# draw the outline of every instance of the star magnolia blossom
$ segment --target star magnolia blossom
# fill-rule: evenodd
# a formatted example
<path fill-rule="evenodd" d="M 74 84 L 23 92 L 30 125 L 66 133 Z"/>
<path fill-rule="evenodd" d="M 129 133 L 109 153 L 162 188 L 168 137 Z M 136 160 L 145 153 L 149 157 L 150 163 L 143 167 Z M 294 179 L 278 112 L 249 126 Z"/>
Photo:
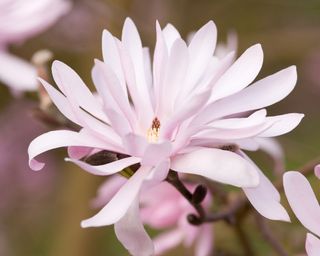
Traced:
<path fill-rule="evenodd" d="M 114 224 L 117 231 L 123 224 L 128 228 L 118 237 L 133 255 L 141 255 L 141 250 L 135 244 L 145 248 L 142 255 L 152 255 L 153 247 L 143 228 L 138 215 L 139 195 L 141 188 L 149 187 L 163 180 L 167 175 L 169 168 L 177 172 L 200 175 L 215 181 L 243 188 L 249 200 L 260 213 L 268 218 L 278 220 L 289 220 L 287 213 L 280 203 L 280 195 L 270 182 L 262 173 L 239 149 L 255 149 L 257 145 L 255 138 L 276 136 L 289 132 L 297 126 L 303 116 L 302 114 L 289 114 L 267 117 L 265 107 L 281 100 L 291 92 L 296 82 L 296 68 L 292 66 L 247 86 L 255 79 L 261 68 L 263 60 L 263 52 L 259 44 L 250 47 L 235 62 L 233 52 L 221 59 L 214 57 L 217 31 L 213 21 L 209 22 L 197 31 L 188 46 L 181 38 L 178 32 L 172 25 L 168 25 L 162 30 L 157 22 L 156 26 L 157 38 L 152 66 L 148 49 L 143 47 L 137 30 L 133 22 L 128 18 L 124 24 L 121 41 L 113 36 L 106 30 L 103 34 L 103 61 L 96 60 L 91 74 L 101 101 L 97 100 L 72 68 L 55 60 L 52 69 L 53 77 L 60 90 L 59 91 L 45 81 L 41 81 L 57 108 L 69 119 L 81 127 L 79 132 L 65 130 L 51 131 L 40 136 L 31 142 L 29 149 L 30 167 L 35 170 L 41 170 L 45 164 L 33 159 L 38 155 L 54 148 L 69 147 L 69 160 L 90 173 L 98 175 L 111 175 L 133 165 L 139 165 L 138 169 L 127 181 L 104 208 L 95 216 L 82 222 L 82 227 L 90 227 Z M 121 157 L 113 162 L 98 166 L 91 165 L 81 160 L 82 157 L 100 150 L 115 152 Z M 136 243 L 132 243 L 140 231 L 141 235 Z"/>
<path fill-rule="evenodd" d="M 65 0 L 35 0 L 31 2 L 24 0 L 0 0 L 0 80 L 11 88 L 16 91 L 28 91 L 37 89 L 37 75 L 36 68 L 28 62 L 7 52 L 7 48 L 9 44 L 21 42 L 45 30 L 55 22 L 70 9 L 71 5 L 69 1 Z M 18 69 L 19 75 L 15 75 Z"/>
<path fill-rule="evenodd" d="M 292 209 L 296 216 L 303 225 L 304 226 L 313 233 L 320 237 L 320 208 L 319 203 L 308 181 L 301 173 L 293 171 L 285 173 L 283 178 L 285 194 Z M 320 255 L 320 239 L 310 233 L 308 233 L 306 238 L 306 242 L 305 246 L 308 256 L 316 256 Z"/>
<path fill-rule="evenodd" d="M 195 244 L 195 256 L 208 256 L 212 252 L 213 246 L 213 230 L 211 224 L 205 224 L 198 226 L 191 225 L 187 220 L 187 215 L 191 213 L 196 213 L 194 209 L 186 199 L 174 188 L 168 183 L 163 182 L 158 185 L 154 186 L 145 193 L 141 192 L 140 203 L 140 214 L 143 223 L 148 225 L 153 228 L 158 229 L 171 229 L 168 231 L 161 233 L 153 239 L 155 250 L 155 255 L 161 255 L 168 250 L 173 248 L 181 243 L 188 248 Z M 126 178 L 119 176 L 113 176 L 99 187 L 98 194 L 93 203 L 95 207 L 100 207 L 108 203 L 121 186 L 126 182 Z M 212 200 L 211 196 L 207 194 L 202 204 L 205 210 L 210 210 Z M 187 186 L 190 191 L 194 191 L 196 186 L 188 183 Z"/>

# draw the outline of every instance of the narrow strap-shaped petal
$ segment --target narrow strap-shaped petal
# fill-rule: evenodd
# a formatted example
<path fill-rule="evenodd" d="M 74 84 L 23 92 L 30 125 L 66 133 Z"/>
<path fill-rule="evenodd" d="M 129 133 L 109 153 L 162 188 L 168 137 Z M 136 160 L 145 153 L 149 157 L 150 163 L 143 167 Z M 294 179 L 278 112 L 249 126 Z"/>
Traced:
<path fill-rule="evenodd" d="M 319 223 L 320 217 L 320 207 L 317 199 L 312 189 L 310 184 L 306 178 L 300 173 L 295 171 L 291 171 L 285 173 L 283 177 L 284 190 L 289 203 L 292 209 L 296 216 L 303 225 L 312 232 L 319 236 L 320 236 L 320 227 Z"/>
<path fill-rule="evenodd" d="M 127 92 L 124 75 L 122 68 L 120 56 L 116 42 L 115 38 L 113 36 L 109 31 L 105 30 L 103 31 L 102 42 L 102 50 L 103 58 L 104 62 L 108 64 L 117 77 L 120 86 L 123 91 L 124 97 L 128 98 Z"/>
<path fill-rule="evenodd" d="M 242 152 L 241 153 L 247 160 L 256 170 L 260 177 L 260 182 L 258 186 L 254 188 L 243 188 L 245 194 L 250 202 L 257 211 L 263 216 L 269 219 L 273 220 L 290 221 L 290 217 L 285 209 L 280 203 L 280 194 L 274 186 L 256 165 Z"/>
<path fill-rule="evenodd" d="M 141 187 L 144 180 L 150 172 L 151 168 L 143 166 L 141 166 L 133 176 L 128 179 L 128 180 L 120 189 L 105 207 L 99 212 L 94 216 L 88 219 L 81 222 L 81 226 L 85 228 L 88 227 L 94 227 L 110 225 L 115 223 L 119 221 L 125 215 L 135 199 L 138 195 Z"/>
<path fill-rule="evenodd" d="M 127 157 L 107 164 L 101 165 L 91 165 L 87 163 L 80 160 L 68 158 L 64 159 L 77 165 L 84 170 L 92 174 L 97 175 L 104 176 L 113 174 L 123 170 L 124 169 L 132 165 L 140 162 L 140 158 L 132 157 Z"/>
<path fill-rule="evenodd" d="M 240 91 L 251 83 L 255 79 L 259 72 L 262 66 L 263 60 L 263 53 L 260 43 L 251 47 L 244 52 L 231 66 L 221 77 L 216 83 L 213 88 L 212 94 L 210 100 L 212 102 L 236 93 Z"/>
<path fill-rule="evenodd" d="M 130 207 L 125 215 L 117 222 L 116 222 L 114 227 L 116 235 L 119 240 L 123 245 L 130 253 L 131 255 L 136 256 L 150 256 L 154 255 L 154 247 L 153 243 L 151 239 L 145 230 L 140 218 L 139 209 L 139 200 L 138 195 L 133 201 Z"/>
<path fill-rule="evenodd" d="M 82 80 L 75 71 L 65 64 L 59 61 L 54 61 L 52 65 L 52 73 L 53 77 L 59 88 L 66 96 L 70 101 L 74 101 L 75 104 L 81 107 L 90 113 L 94 116 L 106 122 L 109 121 L 108 120 L 102 110 L 102 107 Z"/>
<path fill-rule="evenodd" d="M 210 21 L 206 24 L 196 32 L 191 41 L 188 48 L 190 56 L 190 63 L 187 78 L 186 80 L 187 82 L 186 86 L 190 88 L 196 83 L 203 74 L 204 71 L 213 55 L 215 49 L 217 38 L 217 30 L 215 25 L 213 21 Z"/>
<path fill-rule="evenodd" d="M 198 235 L 195 247 L 195 256 L 207 256 L 211 255 L 214 247 L 213 227 L 212 226 L 211 224 L 205 224 L 200 227 L 201 231 L 199 233 L 199 237 Z"/>
<path fill-rule="evenodd" d="M 252 167 L 250 163 L 240 156 L 232 152 L 211 148 L 202 148 L 192 152 L 177 156 L 172 159 L 171 168 L 172 169 L 178 172 L 200 175 L 215 181 L 240 187 L 256 187 L 259 183 L 259 177 L 256 169 Z"/>
<path fill-rule="evenodd" d="M 29 165 L 31 169 L 36 170 L 40 170 L 44 167 L 44 163 L 41 163 L 35 160 L 34 158 L 42 153 L 43 153 L 52 149 L 63 147 L 74 146 L 82 146 L 94 148 L 108 149 L 111 150 L 108 145 L 102 141 L 98 140 L 94 138 L 81 133 L 65 130 L 58 130 L 56 131 L 51 131 L 43 134 L 34 139 L 30 144 L 28 149 L 29 161 Z"/>
<path fill-rule="evenodd" d="M 29 63 L 15 56 L 4 51 L 0 50 L 0 80 L 5 84 L 14 90 L 19 91 L 32 91 L 37 89 L 37 82 L 36 77 L 37 75 L 36 68 Z M 18 75 L 16 74 L 18 70 Z"/>
<path fill-rule="evenodd" d="M 175 41 L 179 38 L 181 38 L 180 33 L 178 31 L 172 24 L 168 23 L 164 28 L 162 31 L 163 36 L 165 40 L 166 45 L 169 52 L 170 53 L 172 47 Z"/>
<path fill-rule="evenodd" d="M 287 133 L 291 131 L 297 127 L 301 121 L 304 116 L 304 114 L 294 113 L 289 113 L 289 114 L 267 117 L 267 123 L 273 123 L 271 126 L 259 135 L 261 137 L 273 137 L 282 135 Z"/>
<path fill-rule="evenodd" d="M 297 79 L 296 66 L 291 66 L 256 82 L 239 92 L 235 94 L 208 105 L 193 122 L 201 124 L 229 115 L 266 107 L 280 101 L 288 95 L 294 89 Z"/>
<path fill-rule="evenodd" d="M 171 115 L 174 111 L 174 104 L 178 93 L 184 82 L 188 65 L 189 59 L 188 51 L 187 46 L 182 39 L 177 39 L 173 44 L 167 63 L 165 64 L 166 68 L 165 69 L 164 80 L 159 93 L 160 93 L 157 104 L 156 115 L 160 120 L 164 119 L 166 116 Z"/>

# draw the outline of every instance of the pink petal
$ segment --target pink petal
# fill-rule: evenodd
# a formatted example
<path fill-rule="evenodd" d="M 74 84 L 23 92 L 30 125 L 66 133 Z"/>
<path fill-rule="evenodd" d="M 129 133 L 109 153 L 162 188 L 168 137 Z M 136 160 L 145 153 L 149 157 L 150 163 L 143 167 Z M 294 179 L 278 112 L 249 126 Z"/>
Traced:
<path fill-rule="evenodd" d="M 160 255 L 173 248 L 177 246 L 182 242 L 183 238 L 184 235 L 182 231 L 178 229 L 174 229 L 174 230 L 163 233 L 159 235 L 154 239 L 155 253 L 156 255 Z"/>
<path fill-rule="evenodd" d="M 269 219 L 273 220 L 290 221 L 290 218 L 284 207 L 280 203 L 280 194 L 273 185 L 257 167 L 260 177 L 260 184 L 255 188 L 245 188 L 243 189 L 248 199 L 255 209 L 263 216 Z"/>
<path fill-rule="evenodd" d="M 28 149 L 29 159 L 29 164 L 30 168 L 37 171 L 42 169 L 44 167 L 44 163 L 39 162 L 34 159 L 37 156 L 49 150 L 62 147 L 75 146 L 82 146 L 94 148 L 108 149 L 108 145 L 102 141 L 96 139 L 85 134 L 66 130 L 59 130 L 57 131 L 51 131 L 43 134 L 34 139 L 30 144 Z"/>
<path fill-rule="evenodd" d="M 234 63 L 222 76 L 213 87 L 212 95 L 209 102 L 212 102 L 236 93 L 240 91 L 251 83 L 255 79 L 259 72 L 262 66 L 263 60 L 263 54 L 262 49 L 260 43 L 251 47 L 244 52 Z"/>
<path fill-rule="evenodd" d="M 76 159 L 66 158 L 65 160 L 69 162 L 72 162 L 77 165 L 84 170 L 92 174 L 101 176 L 110 175 L 119 172 L 128 167 L 135 164 L 140 162 L 140 158 L 132 157 L 127 157 L 107 164 L 101 165 L 91 165 L 84 162 Z"/>
<path fill-rule="evenodd" d="M 260 181 L 259 185 L 255 188 L 244 188 L 243 190 L 247 197 L 250 202 L 257 211 L 263 216 L 269 219 L 274 220 L 290 221 L 290 217 L 285 209 L 280 203 L 280 194 L 274 186 L 270 181 L 256 165 L 242 152 L 241 153 L 256 170 L 260 177 Z"/>
<path fill-rule="evenodd" d="M 160 26 L 157 20 L 156 25 L 156 42 L 153 59 L 153 77 L 155 102 L 159 102 L 160 98 L 160 92 L 162 87 L 164 75 L 164 73 L 166 69 L 166 65 L 168 57 L 168 49 Z"/>
<path fill-rule="evenodd" d="M 320 224 L 319 226 L 320 218 L 320 209 L 318 201 L 308 181 L 301 173 L 293 171 L 285 173 L 283 177 L 284 187 L 285 193 L 289 203 L 292 209 L 296 216 L 303 225 L 308 229 L 314 233 L 319 236 L 320 234 Z"/>
<path fill-rule="evenodd" d="M 177 39 L 181 38 L 180 34 L 179 33 L 175 27 L 171 24 L 170 23 L 165 26 L 165 27 L 162 31 L 165 42 L 170 53 L 172 47 L 174 43 Z"/>
<path fill-rule="evenodd" d="M 263 137 L 273 137 L 285 134 L 291 131 L 297 127 L 301 121 L 304 116 L 304 114 L 290 113 L 291 114 L 286 114 L 277 116 L 267 117 L 267 122 L 269 123 L 273 123 L 271 127 L 267 129 L 258 136 Z"/>
<path fill-rule="evenodd" d="M 192 87 L 193 84 L 196 83 L 203 74 L 203 72 L 207 66 L 212 56 L 215 49 L 217 38 L 217 30 L 215 25 L 213 21 L 210 21 L 206 24 L 196 32 L 191 41 L 188 48 L 189 50 L 190 57 L 189 68 L 189 72 L 186 80 L 188 84 L 184 86 Z"/>
<path fill-rule="evenodd" d="M 143 165 L 151 166 L 155 166 L 157 165 L 166 159 L 168 159 L 170 155 L 172 147 L 170 142 L 168 141 L 164 141 L 166 142 L 151 144 L 149 144 L 146 149 L 143 157 L 141 163 Z"/>
<path fill-rule="evenodd" d="M 142 46 L 140 37 L 137 28 L 133 22 L 130 18 L 126 18 L 123 28 L 122 35 L 122 43 L 128 52 L 132 63 L 136 81 L 136 86 L 140 96 L 140 100 L 144 102 L 145 106 L 149 107 L 151 110 L 152 106 L 150 100 L 149 90 L 146 82 L 145 69 Z"/>
<path fill-rule="evenodd" d="M 120 56 L 117 45 L 115 39 L 109 31 L 105 30 L 103 31 L 102 42 L 102 50 L 103 58 L 104 62 L 108 64 L 108 65 L 112 70 L 116 76 L 120 84 L 119 85 L 122 89 L 122 90 L 125 95 L 124 97 L 128 98 L 127 92 L 124 75 L 122 68 L 122 66 Z"/>
<path fill-rule="evenodd" d="M 0 51 L 0 80 L 12 89 L 16 91 L 32 91 L 37 90 L 38 86 L 36 78 L 37 76 L 36 68 L 29 63 L 11 54 L 7 53 L 3 51 Z M 17 76 L 17 70 L 19 74 Z"/>
<path fill-rule="evenodd" d="M 319 256 L 320 254 L 320 242 L 319 238 L 316 237 L 310 233 L 308 233 L 307 236 L 305 245 L 306 251 L 308 255 L 309 256 Z"/>
<path fill-rule="evenodd" d="M 156 116 L 161 120 L 167 116 L 172 114 L 174 110 L 174 106 L 177 95 L 185 78 L 189 60 L 188 51 L 187 47 L 185 43 L 182 39 L 177 39 L 174 43 L 171 50 L 170 55 L 166 64 L 165 63 L 166 68 L 163 80 L 164 80 L 159 92 L 160 93 L 157 104 Z M 169 90 L 171 92 L 168 94 Z"/>
<path fill-rule="evenodd" d="M 75 71 L 65 64 L 58 61 L 54 61 L 52 65 L 52 73 L 53 77 L 59 88 L 67 97 L 70 101 L 74 101 L 74 104 L 80 106 L 94 116 L 106 122 L 109 121 L 108 120 L 102 110 L 102 106 L 98 102 L 91 92 L 78 75 Z"/>
<path fill-rule="evenodd" d="M 81 122 L 78 117 L 74 112 L 75 112 L 67 98 L 61 93 L 57 90 L 51 85 L 44 80 L 40 78 L 39 79 L 39 80 L 46 90 L 54 104 L 63 115 L 71 121 L 77 124 L 81 125 Z"/>
<path fill-rule="evenodd" d="M 100 61 L 96 60 L 95 65 L 92 72 L 93 76 L 95 76 L 97 90 L 102 97 L 104 103 L 106 108 L 112 108 L 117 111 L 120 110 L 119 113 L 122 113 L 130 123 L 132 126 L 136 123 L 134 113 L 132 109 L 127 95 L 126 88 L 122 89 L 119 80 L 114 73 L 110 67 L 106 64 Z M 109 101 L 113 99 L 114 104 L 109 105 Z M 112 97 L 112 99 L 109 98 Z"/>
<path fill-rule="evenodd" d="M 127 154 L 139 157 L 141 157 L 143 156 L 148 145 L 148 143 L 144 137 L 131 133 L 130 133 L 123 138 L 123 146 L 125 149 Z"/>
<path fill-rule="evenodd" d="M 88 147 L 78 147 L 70 146 L 72 147 L 68 147 L 68 154 L 70 158 L 76 159 L 80 159 L 88 155 L 92 150 L 92 148 Z"/>
<path fill-rule="evenodd" d="M 130 253 L 131 255 L 136 256 L 147 256 L 154 255 L 154 247 L 152 241 L 146 232 L 141 221 L 139 214 L 139 200 L 137 197 L 132 203 L 130 207 L 125 214 L 119 221 L 115 223 L 115 232 L 117 237 L 124 246 Z"/>
<path fill-rule="evenodd" d="M 109 177 L 108 178 L 98 189 L 97 194 L 97 195 L 91 202 L 94 207 L 96 208 L 101 207 L 107 204 L 118 191 L 122 186 L 126 183 L 127 179 L 120 175 L 114 175 Z"/>
<path fill-rule="evenodd" d="M 261 108 L 271 105 L 285 98 L 293 89 L 297 80 L 296 66 L 291 66 L 256 82 L 250 86 L 239 92 L 226 98 L 220 100 L 209 105 L 206 108 L 197 119 L 197 123 L 203 123 L 229 115 Z"/>
<path fill-rule="evenodd" d="M 320 179 L 320 165 L 316 165 L 318 166 L 315 166 L 314 171 L 315 174 L 318 179 Z"/>
<path fill-rule="evenodd" d="M 203 149 L 196 150 L 192 152 L 177 156 L 172 159 L 171 168 L 172 169 L 178 172 L 200 175 L 218 182 L 224 183 L 240 187 L 253 187 L 259 185 L 259 177 L 257 171 L 244 159 L 235 153 L 211 148 L 201 148 Z"/>
<path fill-rule="evenodd" d="M 201 230 L 199 233 L 195 247 L 195 256 L 208 256 L 212 255 L 213 249 L 214 240 L 213 235 L 213 229 L 212 225 L 208 224 L 205 224 L 198 228 L 202 229 Z"/>
<path fill-rule="evenodd" d="M 130 207 L 138 195 L 141 187 L 144 180 L 150 172 L 151 168 L 145 167 L 140 167 L 140 169 L 131 177 L 128 180 L 120 189 L 116 194 L 104 208 L 94 216 L 88 219 L 81 222 L 81 226 L 85 228 L 88 227 L 94 227 L 110 225 L 115 223 L 119 221 L 128 211 Z"/>

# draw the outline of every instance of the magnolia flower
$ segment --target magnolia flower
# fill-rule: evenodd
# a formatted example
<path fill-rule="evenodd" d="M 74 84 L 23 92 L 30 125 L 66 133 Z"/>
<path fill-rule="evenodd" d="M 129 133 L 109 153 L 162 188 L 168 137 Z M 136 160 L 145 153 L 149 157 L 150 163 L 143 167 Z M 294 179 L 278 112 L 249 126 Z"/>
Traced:
<path fill-rule="evenodd" d="M 146 193 L 142 193 L 140 199 L 140 214 L 143 223 L 155 229 L 170 229 L 161 233 L 153 239 L 156 255 L 160 255 L 182 243 L 188 249 L 195 244 L 195 251 L 194 255 L 199 256 L 208 256 L 212 252 L 213 246 L 213 230 L 211 224 L 205 224 L 198 226 L 191 225 L 187 220 L 187 215 L 191 213 L 196 213 L 194 209 L 186 199 L 174 188 L 168 183 L 163 182 L 148 190 Z M 99 187 L 98 194 L 93 203 L 95 207 L 100 207 L 108 203 L 121 186 L 127 181 L 123 176 L 113 176 Z M 202 204 L 205 210 L 209 210 L 212 202 L 211 196 L 207 194 Z M 194 190 L 196 186 L 188 182 L 187 186 L 190 191 Z"/>
<path fill-rule="evenodd" d="M 26 61 L 9 53 L 7 50 L 8 46 L 13 43 L 19 43 L 37 34 L 42 32 L 54 23 L 60 17 L 66 13 L 70 9 L 71 5 L 68 0 L 35 0 L 30 3 L 29 1 L 21 0 L 0 0 L 0 80 L 11 88 L 16 92 L 23 91 L 31 91 L 37 89 L 37 74 L 36 69 L 33 65 Z M 16 75 L 18 70 L 19 75 Z"/>
<path fill-rule="evenodd" d="M 305 247 L 307 252 L 308 256 L 316 256 L 320 255 L 320 224 L 320 208 L 319 203 L 308 181 L 301 173 L 295 171 L 285 172 L 283 179 L 285 194 L 292 209 L 296 216 L 303 225 L 304 226 L 313 233 L 319 237 L 317 237 L 310 233 L 307 234 Z"/>
<path fill-rule="evenodd" d="M 90 173 L 98 175 L 110 175 L 123 171 L 127 171 L 128 180 L 102 210 L 95 216 L 82 222 L 82 227 L 90 227 L 114 224 L 119 239 L 133 255 L 153 255 L 153 246 L 139 219 L 139 196 L 141 191 L 156 184 L 164 179 L 170 169 L 180 173 L 200 175 L 215 181 L 243 188 L 248 198 L 255 208 L 265 217 L 277 220 L 289 220 L 288 214 L 280 203 L 280 195 L 263 173 L 238 149 L 253 149 L 256 145 L 255 138 L 273 137 L 289 132 L 298 125 L 303 115 L 294 113 L 268 117 L 264 108 L 281 100 L 291 92 L 296 82 L 296 68 L 292 66 L 251 84 L 261 69 L 264 54 L 259 44 L 252 46 L 233 62 L 234 54 L 230 53 L 221 60 L 214 56 L 217 32 L 214 23 L 210 21 L 196 32 L 190 44 L 186 44 L 176 29 L 170 23 L 163 30 L 156 24 L 157 38 L 152 66 L 149 50 L 143 47 L 137 29 L 131 20 L 127 19 L 124 24 L 121 41 L 107 31 L 103 32 L 103 62 L 96 59 L 92 74 L 93 81 L 102 101 L 98 101 L 75 72 L 68 66 L 58 61 L 53 62 L 52 75 L 60 91 L 56 89 L 45 81 L 40 79 L 57 108 L 69 119 L 81 127 L 80 132 L 65 130 L 51 131 L 40 136 L 32 141 L 28 150 L 30 167 L 35 170 L 43 169 L 44 164 L 35 159 L 39 154 L 55 148 L 69 147 L 69 160 Z M 96 166 L 87 163 L 80 158 L 103 150 L 117 153 L 116 161 Z M 129 171 L 126 167 L 139 166 Z"/>

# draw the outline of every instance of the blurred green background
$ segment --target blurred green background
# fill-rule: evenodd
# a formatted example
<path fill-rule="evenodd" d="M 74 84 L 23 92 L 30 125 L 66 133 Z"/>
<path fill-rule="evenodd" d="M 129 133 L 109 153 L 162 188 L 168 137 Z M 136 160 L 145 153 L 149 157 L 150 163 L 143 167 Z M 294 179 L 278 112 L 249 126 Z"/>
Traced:
<path fill-rule="evenodd" d="M 106 28 L 119 37 L 125 17 L 129 16 L 136 22 L 145 46 L 153 48 L 155 40 L 155 20 L 158 19 L 163 28 L 169 21 L 185 36 L 191 31 L 196 30 L 210 19 L 216 23 L 219 33 L 218 41 L 224 41 L 229 30 L 237 31 L 239 44 L 239 54 L 254 43 L 261 43 L 265 54 L 264 64 L 259 77 L 263 77 L 293 64 L 298 67 L 298 81 L 296 89 L 284 100 L 269 109 L 269 113 L 276 114 L 291 112 L 301 112 L 307 114 L 302 123 L 295 131 L 280 138 L 287 154 L 287 170 L 296 169 L 305 162 L 320 154 L 320 140 L 318 134 L 320 126 L 320 1 L 314 0 L 303 1 L 295 0 L 280 1 L 276 0 L 263 1 L 249 0 L 236 1 L 232 0 L 217 1 L 209 0 L 112 0 L 75 0 L 72 11 L 47 31 L 23 44 L 12 46 L 11 51 L 19 56 L 30 59 L 33 53 L 40 49 L 50 49 L 58 59 L 73 67 L 87 83 L 91 85 L 90 73 L 94 58 L 101 58 L 101 32 Z M 80 221 L 94 214 L 97 210 L 90 208 L 90 200 L 94 197 L 99 184 L 103 182 L 103 178 L 88 174 L 69 164 L 63 162 L 65 150 L 56 151 L 48 154 L 50 164 L 40 173 L 31 172 L 27 165 L 26 148 L 30 140 L 48 129 L 31 118 L 30 110 L 36 105 L 29 100 L 12 98 L 6 86 L 0 86 L 0 93 L 0 133 L 1 143 L 6 140 L 8 164 L 1 164 L 1 183 L 0 226 L 0 255 L 9 256 L 29 255 L 34 256 L 47 256 L 128 255 L 116 239 L 112 227 L 89 229 L 80 229 Z M 268 222 L 291 255 L 303 252 L 305 233 L 292 215 L 294 225 L 272 222 Z M 244 255 L 232 230 L 225 224 L 219 223 L 215 225 L 215 241 L 216 255 Z M 255 228 L 251 217 L 246 220 L 246 229 L 250 234 L 256 255 L 274 255 Z M 271 167 L 269 160 L 259 154 L 253 154 L 267 172 Z M 179 248 L 166 255 L 193 255 L 190 251 Z M 318 193 L 319 182 L 314 182 L 314 188 Z M 26 183 L 31 184 L 32 189 L 26 188 Z"/>

